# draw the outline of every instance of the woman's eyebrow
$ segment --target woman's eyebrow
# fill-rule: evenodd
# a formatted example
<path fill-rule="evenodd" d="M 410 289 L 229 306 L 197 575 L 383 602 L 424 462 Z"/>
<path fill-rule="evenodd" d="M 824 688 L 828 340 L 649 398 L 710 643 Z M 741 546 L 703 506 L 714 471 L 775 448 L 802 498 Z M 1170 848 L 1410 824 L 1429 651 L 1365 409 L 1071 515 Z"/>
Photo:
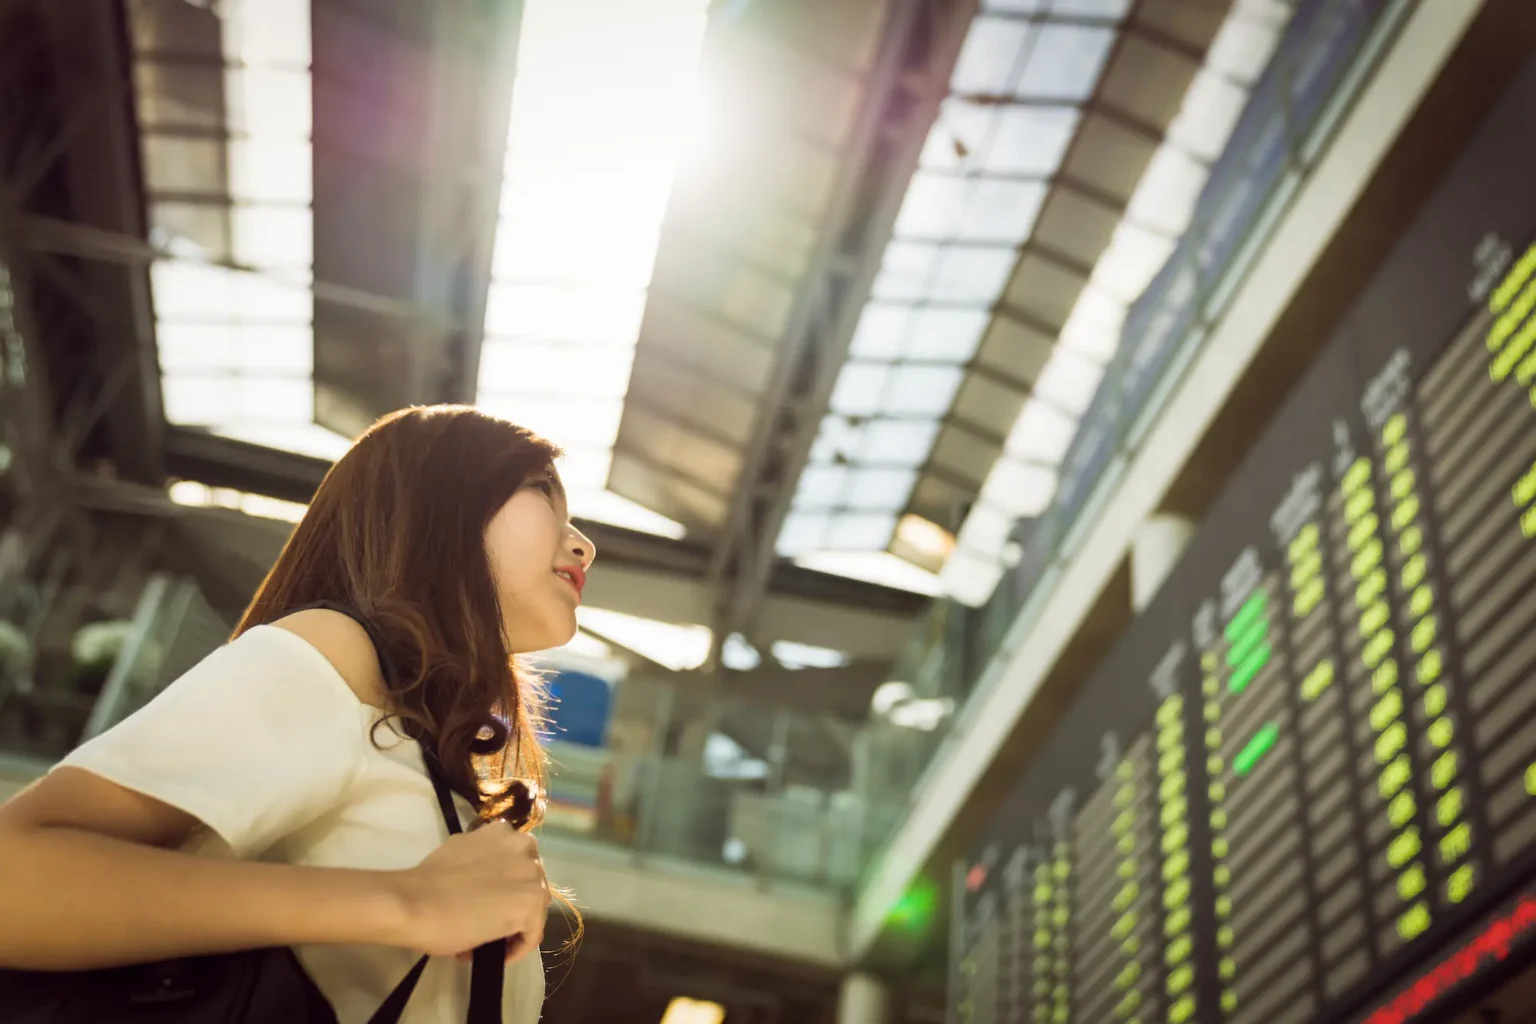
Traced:
<path fill-rule="evenodd" d="M 568 494 L 559 476 L 551 470 L 546 472 L 546 476 L 553 487 L 560 505 L 564 508 L 567 513 L 567 518 L 569 518 L 569 514 Z"/>

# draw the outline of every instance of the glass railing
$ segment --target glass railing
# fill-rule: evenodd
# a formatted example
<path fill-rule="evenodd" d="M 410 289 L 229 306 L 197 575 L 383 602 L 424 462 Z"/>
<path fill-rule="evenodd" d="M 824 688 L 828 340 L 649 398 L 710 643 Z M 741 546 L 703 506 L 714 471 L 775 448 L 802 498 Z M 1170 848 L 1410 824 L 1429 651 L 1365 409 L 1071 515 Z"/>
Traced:
<path fill-rule="evenodd" d="M 15 775 L 27 767 L 46 766 L 100 729 L 103 714 L 121 717 L 113 708 L 131 709 L 160 687 L 157 669 L 164 647 L 158 640 L 164 634 L 167 600 L 176 587 L 167 577 L 151 576 L 136 600 L 104 600 L 102 594 L 76 586 L 27 586 L 25 599 L 5 601 L 5 611 L 0 616 L 0 750 Z"/>
<path fill-rule="evenodd" d="M 1192 223 L 1166 265 L 1130 309 L 1119 346 L 1063 460 L 1058 487 L 1049 509 L 1033 524 L 1018 563 L 1007 570 L 989 602 L 976 609 L 948 600 L 934 601 L 897 665 L 894 675 L 923 697 L 953 699 L 959 709 L 936 736 L 936 751 L 962 729 L 979 703 L 974 700 L 987 668 L 1006 640 L 1026 634 L 1063 570 L 1139 448 L 1170 394 L 1224 312 L 1260 249 L 1275 229 L 1389 40 L 1417 0 L 1301 0 L 1199 198 Z M 890 782 L 893 788 L 917 792 L 934 764 L 933 758 Z"/>
<path fill-rule="evenodd" d="M 616 685 L 613 716 L 601 748 L 549 739 L 551 772 L 546 830 L 631 852 L 637 861 L 667 859 L 734 871 L 766 881 L 794 883 L 842 892 L 851 892 L 875 848 L 905 811 L 905 800 L 891 798 L 882 788 L 882 745 L 890 745 L 882 729 L 716 695 L 703 696 L 642 678 L 630 678 Z"/>

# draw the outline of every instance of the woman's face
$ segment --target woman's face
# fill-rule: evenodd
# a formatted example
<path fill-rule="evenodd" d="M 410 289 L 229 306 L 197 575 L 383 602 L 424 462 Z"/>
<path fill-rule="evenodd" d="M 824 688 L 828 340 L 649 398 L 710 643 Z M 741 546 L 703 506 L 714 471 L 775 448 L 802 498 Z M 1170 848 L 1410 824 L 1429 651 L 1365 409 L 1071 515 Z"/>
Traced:
<path fill-rule="evenodd" d="M 577 627 L 576 616 L 586 572 L 596 555 L 592 542 L 571 525 L 563 490 L 553 473 L 540 473 L 531 478 L 496 512 L 485 530 L 485 545 L 504 619 L 512 653 L 526 653 L 561 646 L 574 637 Z"/>

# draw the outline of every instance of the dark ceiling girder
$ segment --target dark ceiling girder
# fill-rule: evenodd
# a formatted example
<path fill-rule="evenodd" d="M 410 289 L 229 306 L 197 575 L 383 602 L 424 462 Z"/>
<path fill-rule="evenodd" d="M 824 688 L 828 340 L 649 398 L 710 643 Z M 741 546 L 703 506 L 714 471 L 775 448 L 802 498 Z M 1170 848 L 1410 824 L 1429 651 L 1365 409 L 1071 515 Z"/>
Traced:
<path fill-rule="evenodd" d="M 375 315 L 316 290 L 314 379 L 317 422 L 353 437 L 384 413 L 420 402 L 472 402 L 475 398 L 522 9 L 521 0 L 493 3 L 447 0 L 426 5 L 406 0 L 314 0 L 313 25 L 315 278 L 392 299 L 416 312 L 410 319 Z"/>
<path fill-rule="evenodd" d="M 161 411 L 148 276 L 145 266 L 50 256 L 31 248 L 27 222 L 40 216 L 126 237 L 144 238 L 145 229 L 124 3 L 111 0 L 12 0 L 0 10 L 0 101 L 7 115 L 0 123 L 0 167 L 7 193 L 0 222 L 7 257 L 25 288 L 38 354 L 33 367 L 34 379 L 47 382 L 46 413 L 62 462 L 108 456 L 121 476 L 142 481 L 159 480 Z"/>
<path fill-rule="evenodd" d="M 730 516 L 713 552 L 709 578 L 718 596 L 714 627 L 716 667 L 723 638 L 738 630 L 750 631 L 776 564 L 776 540 L 850 342 L 930 124 L 936 116 L 966 30 L 977 9 L 977 0 L 897 0 L 890 8 L 847 157 L 840 173 L 811 265 L 781 345 L 770 385 L 762 401 L 756 433 L 746 454 Z"/>

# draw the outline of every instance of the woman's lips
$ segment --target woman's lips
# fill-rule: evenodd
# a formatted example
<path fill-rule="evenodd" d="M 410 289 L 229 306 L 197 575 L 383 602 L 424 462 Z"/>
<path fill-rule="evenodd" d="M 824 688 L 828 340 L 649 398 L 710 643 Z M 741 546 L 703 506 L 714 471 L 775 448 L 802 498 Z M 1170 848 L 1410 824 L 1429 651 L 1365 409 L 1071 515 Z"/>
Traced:
<path fill-rule="evenodd" d="M 579 598 L 584 590 L 585 578 L 585 571 L 578 566 L 565 566 L 555 570 L 556 575 L 566 580 L 576 591 Z"/>

